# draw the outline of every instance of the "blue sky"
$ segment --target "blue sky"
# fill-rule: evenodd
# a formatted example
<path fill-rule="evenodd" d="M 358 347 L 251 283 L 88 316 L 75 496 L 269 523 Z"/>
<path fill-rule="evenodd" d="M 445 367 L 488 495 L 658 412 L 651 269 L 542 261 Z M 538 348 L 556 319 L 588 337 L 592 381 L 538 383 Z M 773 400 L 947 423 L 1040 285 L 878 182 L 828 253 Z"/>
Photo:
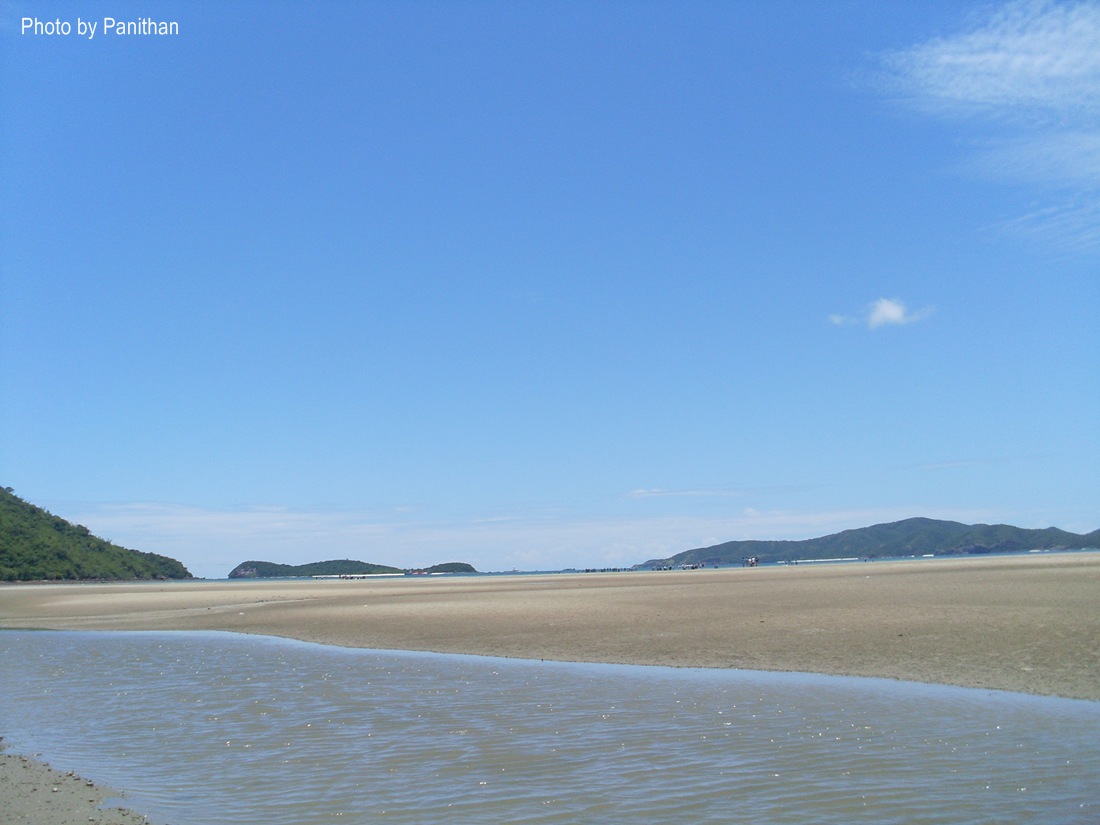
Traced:
<path fill-rule="evenodd" d="M 734 538 L 804 538 L 914 515 L 1085 531 L 1100 528 L 1100 323 L 1100 4 L 909 2 L 559 3 L 431 2 L 2 3 L 0 63 L 0 484 L 123 545 L 174 556 L 199 576 L 220 577 L 246 558 L 294 563 L 348 557 L 407 567 L 461 559 L 487 570 L 620 566 Z M 76 23 L 106 17 L 178 21 L 176 37 L 79 37 Z M 72 22 L 71 36 L 24 33 L 22 17 Z"/>

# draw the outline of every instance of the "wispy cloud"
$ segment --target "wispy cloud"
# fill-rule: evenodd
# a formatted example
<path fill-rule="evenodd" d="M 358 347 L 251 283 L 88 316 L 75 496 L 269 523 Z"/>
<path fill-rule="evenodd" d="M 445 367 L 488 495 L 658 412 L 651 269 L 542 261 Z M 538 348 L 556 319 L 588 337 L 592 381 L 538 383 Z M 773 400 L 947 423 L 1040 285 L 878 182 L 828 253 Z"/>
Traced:
<path fill-rule="evenodd" d="M 738 490 L 670 490 L 655 488 L 648 489 L 635 489 L 626 494 L 628 498 L 636 499 L 682 497 L 711 497 L 730 498 L 743 496 L 745 492 Z"/>
<path fill-rule="evenodd" d="M 883 326 L 898 326 L 907 325 L 926 318 L 934 311 L 932 307 L 928 307 L 915 311 L 909 310 L 903 302 L 896 298 L 879 298 L 868 306 L 862 314 L 852 315 L 831 314 L 828 319 L 835 325 L 842 325 L 865 324 L 870 329 L 876 329 Z"/>
<path fill-rule="evenodd" d="M 1035 461 L 1036 456 L 1030 455 L 1002 455 L 985 457 L 959 459 L 921 463 L 902 468 L 910 471 L 925 472 L 951 471 L 963 469 L 1009 465 L 1021 465 Z"/>
<path fill-rule="evenodd" d="M 946 461 L 914 465 L 908 469 L 921 472 L 937 471 L 954 470 L 967 468 L 979 465 L 980 462 L 968 460 L 958 460 L 956 461 Z"/>
<path fill-rule="evenodd" d="M 1044 0 L 1020 0 L 994 9 L 984 18 L 973 18 L 968 29 L 953 36 L 939 38 L 887 56 L 886 62 L 912 91 L 918 104 L 931 109 L 990 115 L 994 117 L 1033 120 L 1040 111 L 1055 116 L 1081 107 L 1095 113 L 1100 106 L 1100 50 L 1100 6 L 1092 2 L 1055 3 Z"/>
<path fill-rule="evenodd" d="M 1007 219 L 1002 226 L 1074 248 L 1100 246 L 1100 2 L 1051 3 L 1038 0 L 1020 0 L 972 19 L 964 31 L 883 56 L 888 88 L 919 110 L 994 129 L 978 142 L 973 168 L 1000 181 L 1038 187 L 1035 207 L 1026 214 Z"/>

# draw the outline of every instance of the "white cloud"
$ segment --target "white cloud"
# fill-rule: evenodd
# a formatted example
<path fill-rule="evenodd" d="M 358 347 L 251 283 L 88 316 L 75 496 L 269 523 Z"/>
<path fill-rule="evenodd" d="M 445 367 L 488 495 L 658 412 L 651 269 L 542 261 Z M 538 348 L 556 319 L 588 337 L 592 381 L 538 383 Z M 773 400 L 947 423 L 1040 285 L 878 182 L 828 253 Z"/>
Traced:
<path fill-rule="evenodd" d="M 924 318 L 931 312 L 927 309 L 916 312 L 910 312 L 902 301 L 895 299 L 880 298 L 871 305 L 867 317 L 867 325 L 872 329 L 886 325 L 905 325 Z"/>
<path fill-rule="evenodd" d="M 997 180 L 1037 187 L 1041 201 L 1029 214 L 1004 221 L 1002 228 L 1044 237 L 1048 242 L 1073 248 L 1100 246 L 1100 2 L 1053 3 L 1025 0 L 997 8 L 958 34 L 936 39 L 883 57 L 889 76 L 888 85 L 919 110 L 993 128 L 978 144 L 971 162 L 974 169 Z"/>
<path fill-rule="evenodd" d="M 899 300 L 882 298 L 877 300 L 870 308 L 867 320 L 868 326 L 872 329 L 883 325 L 892 324 L 901 325 L 908 322 L 906 306 Z"/>
<path fill-rule="evenodd" d="M 865 323 L 869 329 L 875 329 L 883 326 L 894 325 L 906 325 L 926 318 L 933 312 L 933 308 L 927 307 L 917 311 L 910 311 L 901 300 L 894 298 L 879 298 L 867 307 L 866 311 L 862 315 L 852 316 L 848 315 L 832 314 L 828 316 L 831 323 L 835 325 L 848 325 Z"/>

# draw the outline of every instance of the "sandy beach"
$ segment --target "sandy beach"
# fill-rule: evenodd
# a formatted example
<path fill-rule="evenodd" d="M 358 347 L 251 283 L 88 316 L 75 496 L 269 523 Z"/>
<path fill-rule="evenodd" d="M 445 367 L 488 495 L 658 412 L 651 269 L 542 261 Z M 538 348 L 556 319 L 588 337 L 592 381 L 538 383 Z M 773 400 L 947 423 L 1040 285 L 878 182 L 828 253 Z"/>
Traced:
<path fill-rule="evenodd" d="M 1100 552 L 991 558 L 966 558 L 745 569 L 472 577 L 404 577 L 357 580 L 202 581 L 119 584 L 16 584 L 0 586 L 0 628 L 135 630 L 218 630 L 278 636 L 351 647 L 418 650 L 571 661 L 795 671 L 879 677 L 1100 700 Z M 0 754 L 0 821 L 56 825 L 79 822 L 124 823 L 144 821 L 137 813 L 99 808 L 111 793 L 22 756 Z"/>
<path fill-rule="evenodd" d="M 979 557 L 834 565 L 814 564 L 774 568 L 471 577 L 403 577 L 360 580 L 204 581 L 121 584 L 24 584 L 0 586 L 0 628 L 160 630 L 218 630 L 271 635 L 342 646 L 480 654 L 510 657 L 698 667 L 760 669 L 880 677 L 1100 700 L 1100 552 L 987 558 Z"/>

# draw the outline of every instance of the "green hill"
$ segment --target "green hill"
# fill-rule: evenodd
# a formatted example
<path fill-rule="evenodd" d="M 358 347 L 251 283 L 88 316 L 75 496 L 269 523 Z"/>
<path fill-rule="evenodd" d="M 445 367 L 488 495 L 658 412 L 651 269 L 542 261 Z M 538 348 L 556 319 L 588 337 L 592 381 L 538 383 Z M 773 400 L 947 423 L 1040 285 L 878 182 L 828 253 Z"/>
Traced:
<path fill-rule="evenodd" d="M 448 562 L 434 565 L 426 569 L 428 573 L 477 573 L 476 569 L 471 564 L 460 562 Z"/>
<path fill-rule="evenodd" d="M 0 581 L 185 579 L 193 577 L 180 562 L 164 556 L 127 549 L 91 535 L 86 527 L 73 524 L 19 498 L 8 488 L 0 489 Z"/>
<path fill-rule="evenodd" d="M 298 565 L 291 565 L 262 561 L 247 561 L 240 564 L 229 573 L 229 578 L 265 578 L 304 577 L 324 575 L 356 575 L 390 573 L 403 573 L 401 569 L 393 567 L 352 560 L 331 560 Z"/>
<path fill-rule="evenodd" d="M 393 567 L 353 560 L 331 560 L 298 565 L 291 565 L 262 561 L 247 561 L 240 564 L 229 573 L 229 578 L 269 578 L 384 574 L 409 572 L 430 573 L 473 573 L 477 572 L 470 564 L 459 562 L 453 562 L 438 564 L 423 570 L 407 571 Z"/>
<path fill-rule="evenodd" d="M 1006 525 L 966 524 L 925 518 L 912 518 L 906 520 L 850 530 L 818 538 L 799 541 L 734 541 L 684 551 L 666 559 L 655 559 L 644 563 L 641 567 L 689 564 L 740 564 L 744 559 L 756 557 L 763 563 L 800 560 L 839 558 L 867 558 L 918 555 L 956 555 L 1066 548 L 1100 547 L 1100 530 L 1083 536 L 1055 528 L 1027 529 Z"/>

